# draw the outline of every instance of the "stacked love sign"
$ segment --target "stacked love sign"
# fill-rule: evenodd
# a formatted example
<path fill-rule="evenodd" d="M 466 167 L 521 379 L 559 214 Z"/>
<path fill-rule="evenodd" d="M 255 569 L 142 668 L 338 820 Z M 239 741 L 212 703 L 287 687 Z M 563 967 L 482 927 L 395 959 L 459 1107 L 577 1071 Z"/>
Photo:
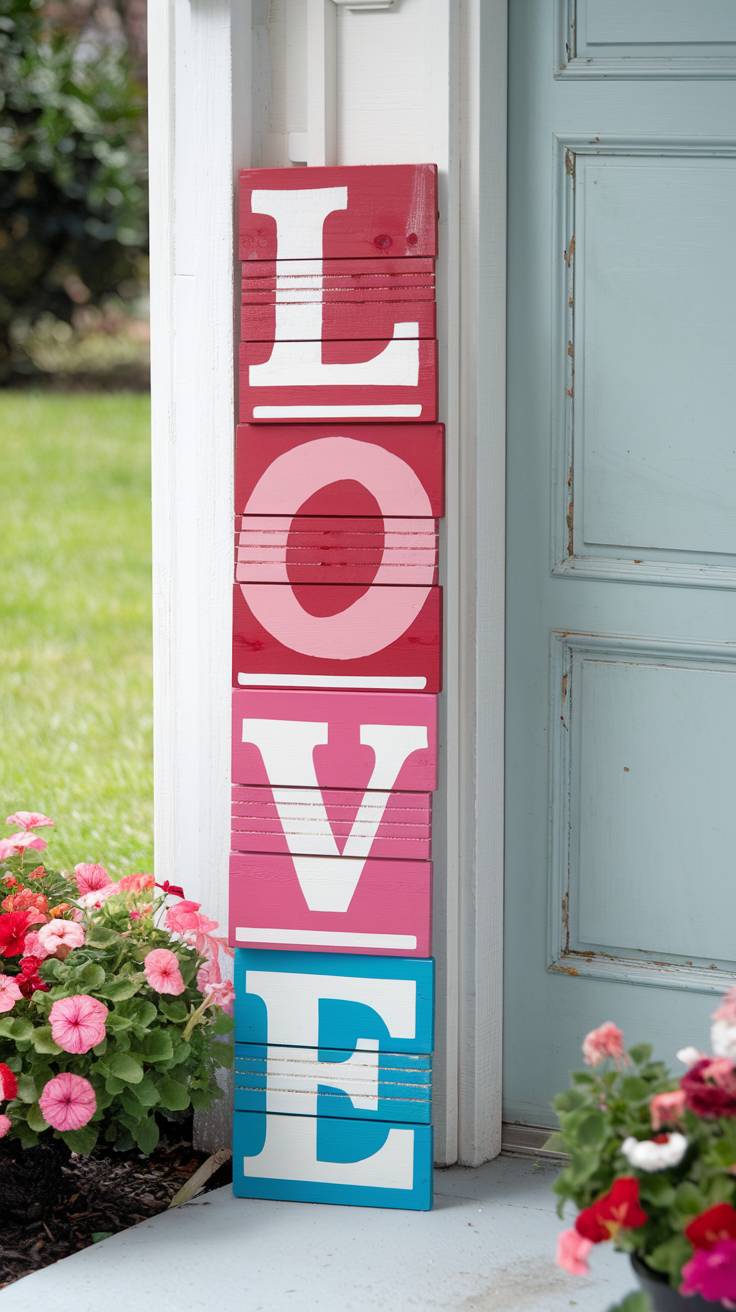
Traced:
<path fill-rule="evenodd" d="M 236 440 L 230 940 L 236 950 L 236 1019 L 234 1189 L 241 1196 L 427 1209 L 432 1204 L 431 1053 L 433 1044 L 434 964 L 431 958 L 431 793 L 437 783 L 437 696 L 441 683 L 441 595 L 438 583 L 438 519 L 443 513 L 443 432 L 437 418 L 434 268 L 438 206 L 434 165 L 245 171 L 240 178 L 240 255 L 243 273 L 240 417 Z"/>

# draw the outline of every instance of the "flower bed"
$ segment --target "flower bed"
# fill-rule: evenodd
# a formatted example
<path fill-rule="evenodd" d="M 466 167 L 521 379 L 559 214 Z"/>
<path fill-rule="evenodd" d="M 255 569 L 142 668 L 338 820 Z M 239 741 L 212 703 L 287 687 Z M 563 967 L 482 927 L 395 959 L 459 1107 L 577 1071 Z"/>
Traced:
<path fill-rule="evenodd" d="M 217 1067 L 231 1064 L 231 1046 L 223 1040 L 231 1031 L 232 984 L 222 979 L 221 953 L 229 951 L 216 926 L 179 888 L 156 884 L 152 874 L 133 874 L 114 882 L 101 864 L 77 864 L 73 873 L 55 871 L 37 858 L 48 846 L 41 833 L 54 823 L 39 813 L 17 812 L 7 820 L 17 831 L 0 843 L 0 1011 L 0 1137 L 28 1149 L 57 1141 L 74 1153 L 89 1154 L 98 1144 L 150 1154 L 158 1143 L 162 1123 L 208 1107 L 221 1094 L 216 1078 Z"/>

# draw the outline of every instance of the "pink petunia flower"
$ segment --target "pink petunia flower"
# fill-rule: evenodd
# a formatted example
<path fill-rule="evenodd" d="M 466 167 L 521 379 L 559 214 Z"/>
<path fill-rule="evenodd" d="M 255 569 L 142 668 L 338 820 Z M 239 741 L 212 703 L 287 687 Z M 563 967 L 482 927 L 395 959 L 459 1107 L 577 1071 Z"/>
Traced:
<path fill-rule="evenodd" d="M 35 812 L 22 810 L 14 813 L 6 819 L 6 825 L 15 825 L 23 830 L 30 830 L 42 827 L 53 827 L 55 822 L 43 814 Z"/>
<path fill-rule="evenodd" d="M 42 944 L 39 933 L 31 929 L 25 936 L 24 949 L 25 954 L 42 961 L 50 955 L 48 950 Z"/>
<path fill-rule="evenodd" d="M 108 887 L 113 882 L 105 867 L 99 864 L 80 863 L 75 866 L 75 878 L 79 894 L 85 894 Z"/>
<path fill-rule="evenodd" d="M 169 949 L 162 948 L 149 951 L 144 960 L 144 969 L 148 983 L 155 991 L 161 994 L 179 995 L 184 991 L 185 985 L 176 955 Z"/>
<path fill-rule="evenodd" d="M 100 908 L 110 897 L 117 895 L 119 891 L 116 883 L 111 881 L 111 883 L 100 888 L 81 894 L 77 899 L 79 907 L 88 910 Z"/>
<path fill-rule="evenodd" d="M 87 1079 L 70 1072 L 63 1072 L 46 1083 L 39 1098 L 39 1105 L 44 1118 L 50 1126 L 62 1132 L 80 1129 L 90 1121 L 96 1110 L 96 1098 L 93 1086 Z"/>
<path fill-rule="evenodd" d="M 557 1238 L 556 1263 L 564 1270 L 573 1275 L 585 1275 L 589 1273 L 589 1267 L 587 1259 L 593 1246 L 592 1242 L 582 1236 L 573 1228 L 562 1232 Z"/>
<path fill-rule="evenodd" d="M 597 1066 L 610 1057 L 618 1064 L 624 1064 L 626 1060 L 622 1031 L 613 1022 L 609 1021 L 589 1032 L 584 1039 L 582 1047 L 583 1055 L 586 1064 L 593 1067 Z"/>
<path fill-rule="evenodd" d="M 12 1010 L 16 1002 L 22 997 L 22 993 L 14 977 L 4 974 L 0 974 L 0 1013 L 6 1013 Z"/>
<path fill-rule="evenodd" d="M 12 1126 L 11 1118 L 4 1114 L 0 1114 L 0 1139 L 4 1138 L 8 1133 Z"/>
<path fill-rule="evenodd" d="M 722 1239 L 710 1248 L 697 1249 L 682 1270 L 683 1281 L 679 1291 L 686 1296 L 700 1294 L 706 1302 L 718 1303 L 727 1308 L 736 1308 L 736 1242 L 732 1239 Z"/>
<path fill-rule="evenodd" d="M 29 849 L 44 851 L 48 845 L 46 841 L 29 831 L 20 831 L 6 839 L 0 840 L 0 860 L 5 860 L 9 857 Z"/>
<path fill-rule="evenodd" d="M 53 1003 L 49 1016 L 53 1040 L 66 1052 L 78 1054 L 86 1053 L 105 1038 L 108 1009 L 105 1004 L 89 995 L 82 994 L 59 999 Z"/>
<path fill-rule="evenodd" d="M 64 957 L 71 950 L 82 946 L 85 941 L 85 931 L 81 924 L 75 921 L 55 918 L 40 927 L 38 931 L 38 942 L 46 955 L 58 955 L 61 950 L 65 948 Z"/>
<path fill-rule="evenodd" d="M 655 1094 L 650 1101 L 650 1114 L 652 1126 L 655 1131 L 659 1131 L 665 1126 L 676 1124 L 680 1121 L 685 1109 L 686 1101 L 684 1091 L 678 1088 L 677 1090 Z"/>

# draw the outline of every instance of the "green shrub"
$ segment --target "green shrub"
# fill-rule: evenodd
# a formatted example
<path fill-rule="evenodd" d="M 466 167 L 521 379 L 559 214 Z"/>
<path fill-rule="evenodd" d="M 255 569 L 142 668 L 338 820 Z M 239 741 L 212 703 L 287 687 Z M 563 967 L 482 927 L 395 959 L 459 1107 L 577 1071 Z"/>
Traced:
<path fill-rule="evenodd" d="M 39 0 L 0 0 L 0 383 L 34 368 L 21 343 L 29 328 L 44 314 L 70 322 L 77 306 L 96 301 L 113 292 L 133 296 L 140 281 L 147 225 L 143 89 L 134 81 L 124 48 L 111 43 L 92 49 L 87 39 L 56 30 L 45 22 Z"/>

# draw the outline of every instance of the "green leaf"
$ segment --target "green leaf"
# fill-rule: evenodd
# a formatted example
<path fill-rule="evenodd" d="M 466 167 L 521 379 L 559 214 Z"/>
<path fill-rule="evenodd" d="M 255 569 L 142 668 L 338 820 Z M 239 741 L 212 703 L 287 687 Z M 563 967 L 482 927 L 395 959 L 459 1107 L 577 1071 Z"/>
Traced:
<path fill-rule="evenodd" d="M 641 1065 L 648 1061 L 652 1057 L 653 1048 L 651 1044 L 646 1043 L 642 1043 L 633 1046 L 629 1051 L 630 1058 L 636 1065 Z"/>
<path fill-rule="evenodd" d="M 637 1291 L 629 1294 L 620 1302 L 610 1309 L 609 1312 L 652 1312 L 652 1306 L 648 1295 L 643 1291 Z"/>
<path fill-rule="evenodd" d="M 192 1107 L 196 1111 L 207 1110 L 222 1091 L 218 1087 L 214 1088 L 200 1089 L 190 1088 L 190 1099 Z"/>
<path fill-rule="evenodd" d="M 143 1107 L 153 1107 L 159 1102 L 159 1095 L 157 1087 L 152 1078 L 148 1075 L 144 1075 L 144 1077 L 139 1083 L 132 1086 L 131 1093 Z"/>
<path fill-rule="evenodd" d="M 116 945 L 120 940 L 120 935 L 116 930 L 109 929 L 98 923 L 92 925 L 87 934 L 86 941 L 86 946 L 92 948 L 106 948 Z"/>
<path fill-rule="evenodd" d="M 652 1251 L 647 1253 L 646 1263 L 654 1270 L 665 1274 L 673 1282 L 678 1282 L 682 1267 L 692 1254 L 692 1247 L 683 1235 L 676 1235 L 655 1247 Z"/>
<path fill-rule="evenodd" d="M 163 1108 L 173 1111 L 181 1111 L 186 1109 L 190 1102 L 189 1092 L 185 1085 L 171 1078 L 167 1077 L 160 1081 L 158 1088 L 160 1104 Z"/>
<path fill-rule="evenodd" d="M 622 1098 L 629 1102 L 635 1102 L 649 1097 L 651 1091 L 649 1086 L 643 1079 L 638 1076 L 631 1075 L 625 1076 L 622 1080 L 620 1089 Z"/>
<path fill-rule="evenodd" d="M 159 1011 L 169 1020 L 175 1023 L 184 1023 L 187 1019 L 189 1014 L 189 1010 L 186 1004 L 180 999 L 167 1000 L 163 997 L 159 1003 Z"/>
<path fill-rule="evenodd" d="M 128 1053 L 122 1052 L 116 1052 L 107 1059 L 107 1064 L 112 1076 L 127 1083 L 136 1084 L 142 1081 L 144 1073 L 140 1062 Z"/>
<path fill-rule="evenodd" d="M 86 962 L 82 969 L 76 972 L 74 977 L 76 987 L 80 990 L 88 993 L 98 991 L 103 984 L 106 978 L 106 972 L 102 966 L 93 962 Z"/>
<path fill-rule="evenodd" d="M 51 1035 L 51 1029 L 50 1024 L 34 1028 L 31 1037 L 32 1045 L 36 1052 L 43 1054 L 58 1054 L 63 1050 L 56 1044 Z"/>
<path fill-rule="evenodd" d="M 32 1038 L 33 1027 L 30 1021 L 17 1017 L 5 1017 L 0 1022 L 0 1036 L 7 1037 L 12 1039 L 17 1042 L 27 1041 Z"/>
<path fill-rule="evenodd" d="M 99 1130 L 99 1126 L 88 1125 L 74 1131 L 63 1132 L 60 1136 L 72 1152 L 84 1155 L 89 1154 L 94 1148 L 97 1142 Z"/>
<path fill-rule="evenodd" d="M 99 996 L 107 1001 L 118 1002 L 132 998 L 139 991 L 144 980 L 144 975 L 124 977 L 112 981 L 99 990 Z"/>
<path fill-rule="evenodd" d="M 554 1099 L 554 1108 L 558 1113 L 571 1112 L 583 1107 L 589 1102 L 586 1096 L 580 1089 L 569 1089 L 557 1095 Z"/>
<path fill-rule="evenodd" d="M 146 1155 L 150 1155 L 156 1148 L 159 1138 L 159 1128 L 153 1116 L 147 1116 L 140 1120 L 132 1132 L 136 1145 Z"/>
<path fill-rule="evenodd" d="M 606 1120 L 603 1113 L 597 1110 L 591 1110 L 583 1115 L 577 1127 L 577 1142 L 581 1147 L 590 1148 L 600 1148 L 605 1141 L 607 1136 Z"/>
<path fill-rule="evenodd" d="M 29 1109 L 26 1117 L 29 1127 L 38 1133 L 42 1132 L 48 1128 L 48 1124 L 41 1111 L 39 1104 L 36 1101 Z"/>
<path fill-rule="evenodd" d="M 214 1062 L 221 1067 L 228 1068 L 232 1066 L 234 1055 L 234 1044 L 230 1043 L 225 1043 L 219 1040 L 212 1045 L 211 1051 Z"/>
<path fill-rule="evenodd" d="M 170 1035 L 162 1029 L 158 1028 L 149 1032 L 145 1037 L 142 1044 L 143 1055 L 148 1062 L 170 1062 L 173 1055 L 173 1045 Z"/>
<path fill-rule="evenodd" d="M 234 1024 L 232 1016 L 218 1008 L 211 1026 L 211 1032 L 217 1035 L 231 1035 Z"/>
<path fill-rule="evenodd" d="M 110 1237 L 112 1237 L 115 1232 L 109 1231 L 93 1231 L 91 1235 L 93 1245 L 94 1244 L 101 1242 Z"/>
<path fill-rule="evenodd" d="M 25 1103 L 33 1103 L 37 1101 L 38 1095 L 38 1090 L 34 1079 L 32 1075 L 26 1073 L 20 1076 L 18 1080 L 18 1096 L 19 1100 Z"/>

